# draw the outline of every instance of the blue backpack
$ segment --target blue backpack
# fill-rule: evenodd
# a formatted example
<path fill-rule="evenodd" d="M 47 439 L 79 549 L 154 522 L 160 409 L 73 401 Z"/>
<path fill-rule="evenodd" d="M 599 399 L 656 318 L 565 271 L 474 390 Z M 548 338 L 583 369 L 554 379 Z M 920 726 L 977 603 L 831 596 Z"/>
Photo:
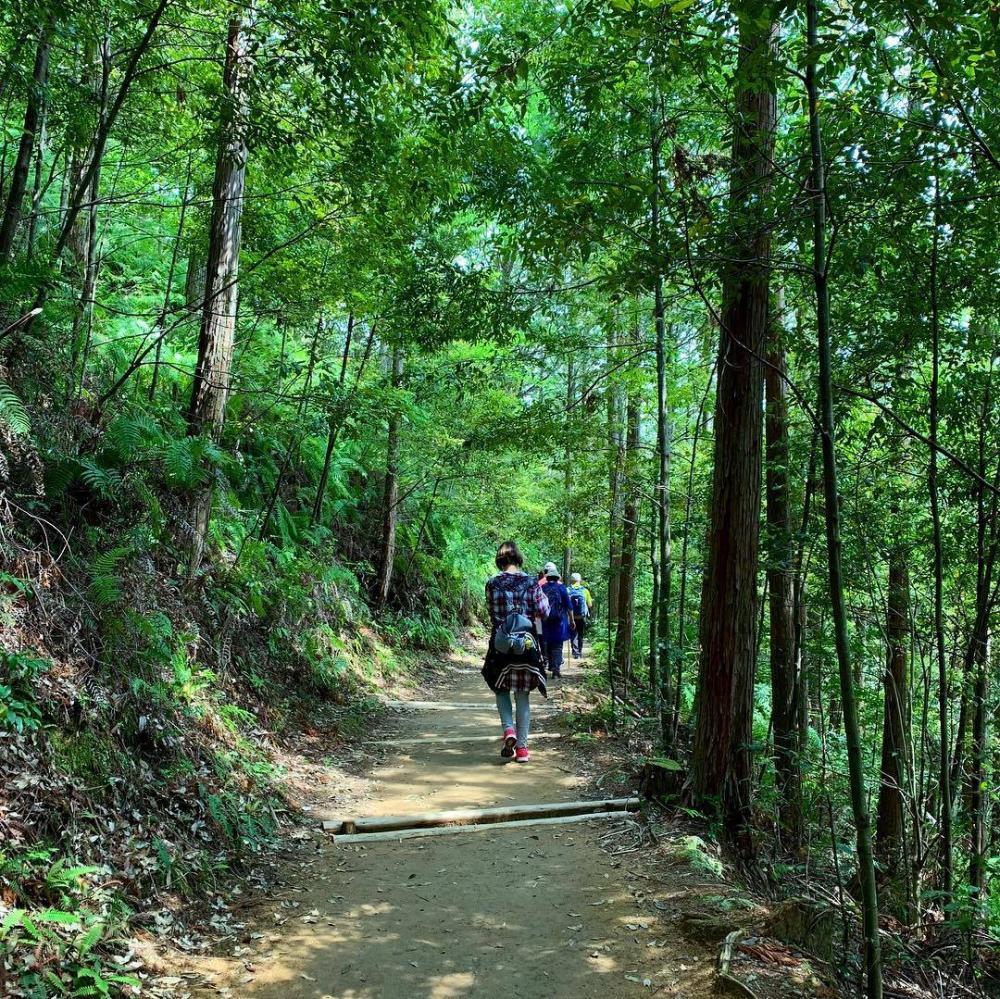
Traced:
<path fill-rule="evenodd" d="M 560 620 L 563 614 L 567 609 L 563 597 L 563 593 L 558 584 L 551 584 L 545 588 L 545 594 L 549 602 L 549 610 L 546 619 L 549 622 L 556 622 Z"/>
<path fill-rule="evenodd" d="M 573 592 L 570 595 L 574 617 L 582 618 L 586 616 L 586 608 L 585 599 L 582 593 Z"/>

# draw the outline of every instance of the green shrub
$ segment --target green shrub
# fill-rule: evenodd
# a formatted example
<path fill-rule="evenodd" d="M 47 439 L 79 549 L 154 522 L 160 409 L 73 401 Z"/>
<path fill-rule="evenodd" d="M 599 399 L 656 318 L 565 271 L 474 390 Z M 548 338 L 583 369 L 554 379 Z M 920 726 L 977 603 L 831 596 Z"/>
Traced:
<path fill-rule="evenodd" d="M 42 711 L 34 696 L 34 683 L 38 676 L 50 667 L 50 662 L 25 652 L 0 654 L 0 728 L 6 728 L 22 734 L 36 730 L 41 727 L 43 720 Z"/>

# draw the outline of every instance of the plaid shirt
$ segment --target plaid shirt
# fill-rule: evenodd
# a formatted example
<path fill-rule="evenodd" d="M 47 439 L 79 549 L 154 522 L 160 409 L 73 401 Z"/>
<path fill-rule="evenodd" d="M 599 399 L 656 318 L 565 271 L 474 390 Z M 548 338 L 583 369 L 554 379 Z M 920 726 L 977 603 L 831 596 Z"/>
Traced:
<path fill-rule="evenodd" d="M 537 581 L 522 573 L 504 572 L 490 579 L 486 585 L 485 592 L 493 629 L 500 627 L 511 613 L 522 614 L 532 621 L 539 617 L 544 619 L 548 612 L 549 606 L 543 590 Z"/>

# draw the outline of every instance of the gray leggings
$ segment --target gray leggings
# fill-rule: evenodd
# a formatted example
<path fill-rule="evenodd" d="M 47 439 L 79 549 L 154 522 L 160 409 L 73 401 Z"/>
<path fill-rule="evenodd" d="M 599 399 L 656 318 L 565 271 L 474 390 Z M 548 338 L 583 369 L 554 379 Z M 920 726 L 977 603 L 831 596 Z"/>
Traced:
<path fill-rule="evenodd" d="M 518 747 L 527 747 L 530 725 L 530 691 L 513 691 L 514 700 L 516 704 L 516 731 Z M 510 691 L 497 691 L 496 696 L 496 701 L 503 729 L 514 728 L 515 723 Z"/>

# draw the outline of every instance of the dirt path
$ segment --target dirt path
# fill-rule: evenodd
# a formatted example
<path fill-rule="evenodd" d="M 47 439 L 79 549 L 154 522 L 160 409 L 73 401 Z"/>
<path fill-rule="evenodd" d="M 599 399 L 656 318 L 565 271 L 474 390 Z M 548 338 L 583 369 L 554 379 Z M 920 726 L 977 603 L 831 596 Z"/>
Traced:
<path fill-rule="evenodd" d="M 323 846 L 292 895 L 263 918 L 249 946 L 239 948 L 237 961 L 209 961 L 218 992 L 254 999 L 423 999 L 492 996 L 526 999 L 579 996 L 617 997 L 651 995 L 696 999 L 711 995 L 713 949 L 687 943 L 659 915 L 647 882 L 628 872 L 628 857 L 616 860 L 597 841 L 612 825 L 609 821 L 495 830 L 353 846 Z M 357 814 L 386 815 L 464 807 L 551 802 L 584 797 L 586 789 L 569 740 L 534 740 L 530 765 L 503 764 L 499 756 L 499 727 L 491 695 L 467 659 L 440 700 L 469 707 L 450 710 L 416 709 L 403 712 L 393 739 L 452 739 L 489 734 L 495 741 L 423 741 L 397 747 L 374 769 L 375 793 L 357 807 Z M 550 732 L 560 698 L 557 692 L 548 703 L 533 697 L 533 733 Z"/>

